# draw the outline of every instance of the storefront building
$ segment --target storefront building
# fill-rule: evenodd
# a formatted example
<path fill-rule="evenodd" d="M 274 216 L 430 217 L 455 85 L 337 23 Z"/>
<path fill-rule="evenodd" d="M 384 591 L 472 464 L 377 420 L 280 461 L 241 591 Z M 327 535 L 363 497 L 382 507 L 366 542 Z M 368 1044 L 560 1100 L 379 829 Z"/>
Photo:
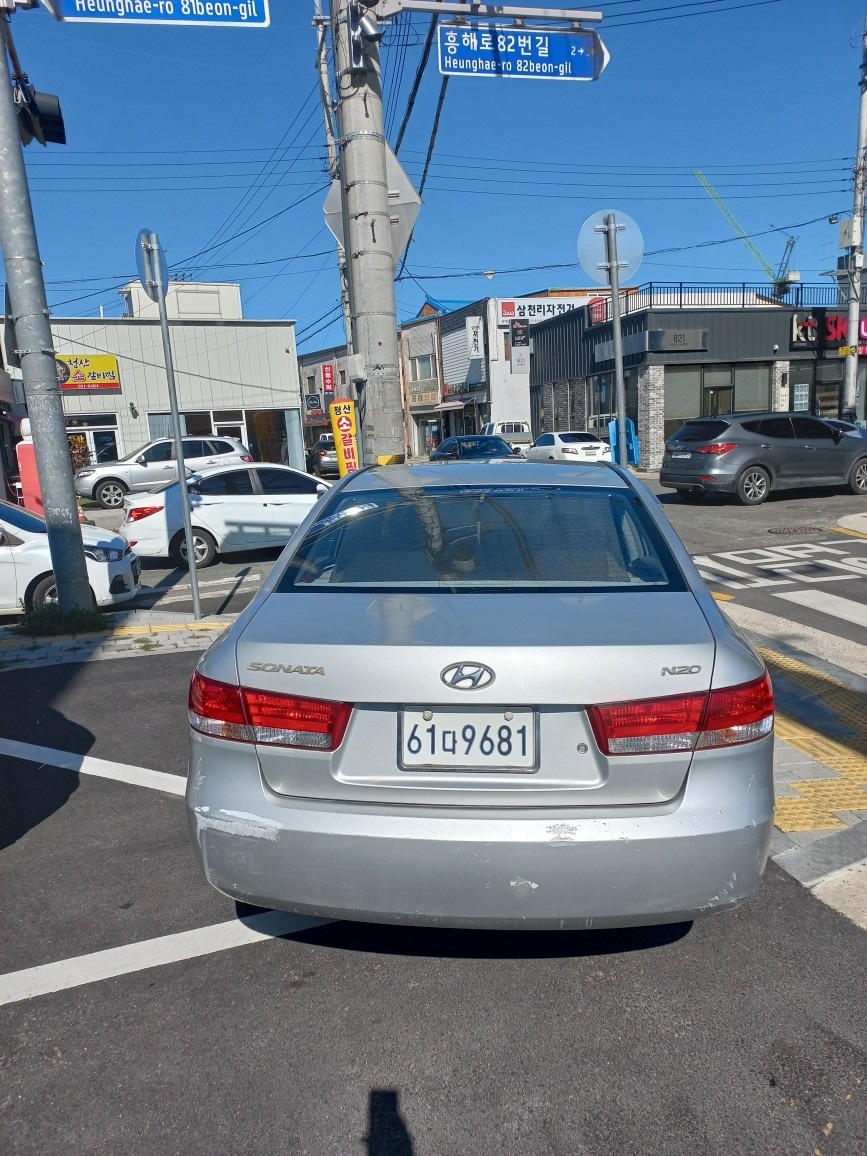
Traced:
<path fill-rule="evenodd" d="M 439 321 L 437 316 L 427 315 L 402 324 L 399 337 L 401 376 L 404 400 L 407 452 L 412 457 L 427 456 L 443 440 L 444 416 L 442 404 L 440 372 L 441 360 Z"/>
<path fill-rule="evenodd" d="M 240 439 L 257 459 L 304 466 L 300 396 L 294 338 L 294 322 L 243 320 L 238 286 L 171 284 L 167 296 L 176 383 L 183 434 L 190 436 L 226 435 Z M 78 460 L 108 462 L 131 453 L 154 438 L 170 436 L 172 431 L 160 327 L 153 305 L 136 284 L 123 290 L 128 315 L 117 318 L 53 318 L 51 322 L 68 437 Z M 20 374 L 15 384 L 17 417 L 27 415 Z"/>
<path fill-rule="evenodd" d="M 297 358 L 301 391 L 303 432 L 305 448 L 309 449 L 321 434 L 331 430 L 328 408 L 335 397 L 347 396 L 346 346 L 340 346 L 301 355 Z"/>
<path fill-rule="evenodd" d="M 754 293 L 732 303 L 716 304 L 714 298 L 732 299 L 725 290 L 696 290 L 683 305 L 660 304 L 652 286 L 634 292 L 634 309 L 625 313 L 622 324 L 627 416 L 636 424 L 644 466 L 659 467 L 665 442 L 686 418 L 735 412 L 796 409 L 822 416 L 864 420 L 864 365 L 859 365 L 859 390 L 855 413 L 842 415 L 842 350 L 847 344 L 845 309 L 831 306 L 801 307 L 773 303 Z M 587 429 L 607 437 L 608 424 L 615 416 L 613 335 L 608 301 L 536 327 L 530 377 L 533 436 L 555 429 Z M 861 321 L 867 355 L 867 317 Z M 801 298 L 809 300 L 809 287 L 801 286 Z M 816 287 L 816 297 L 830 293 L 825 287 Z"/>

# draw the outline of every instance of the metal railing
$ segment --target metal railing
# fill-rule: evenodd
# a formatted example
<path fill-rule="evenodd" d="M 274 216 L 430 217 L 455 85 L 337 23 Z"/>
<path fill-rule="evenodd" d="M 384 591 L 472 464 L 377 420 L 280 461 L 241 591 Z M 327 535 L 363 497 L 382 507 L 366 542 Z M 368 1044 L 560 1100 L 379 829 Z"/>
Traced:
<path fill-rule="evenodd" d="M 653 308 L 692 308 L 711 307 L 744 308 L 787 306 L 797 308 L 834 307 L 846 308 L 846 301 L 836 285 L 810 285 L 794 283 L 783 297 L 775 296 L 771 287 L 765 284 L 706 285 L 681 283 L 652 283 L 625 288 L 620 293 L 621 311 L 623 315 Z M 609 297 L 590 306 L 591 324 L 597 324 L 611 319 L 611 301 Z M 867 304 L 867 285 L 862 291 L 862 304 Z"/>

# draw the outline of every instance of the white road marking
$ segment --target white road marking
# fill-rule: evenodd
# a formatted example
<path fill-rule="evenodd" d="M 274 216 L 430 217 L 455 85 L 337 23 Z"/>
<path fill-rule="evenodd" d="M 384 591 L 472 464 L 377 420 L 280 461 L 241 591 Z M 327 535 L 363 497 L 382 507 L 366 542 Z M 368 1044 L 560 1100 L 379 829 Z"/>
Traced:
<path fill-rule="evenodd" d="M 0 1005 L 17 1002 L 83 985 L 230 949 L 323 925 L 332 921 L 274 911 L 267 911 L 243 918 L 161 937 L 0 975 Z"/>
<path fill-rule="evenodd" d="M 790 619 L 764 612 L 736 602 L 727 602 L 719 607 L 737 626 L 761 636 L 771 642 L 778 641 L 814 655 L 861 676 L 867 676 L 867 645 L 857 643 L 848 638 L 801 624 Z M 808 592 L 811 599 L 816 595 L 813 589 Z"/>
<path fill-rule="evenodd" d="M 803 591 L 781 592 L 774 592 L 772 596 L 800 605 L 863 627 L 867 628 L 867 604 L 861 603 L 822 591 L 812 589 Z"/>
<path fill-rule="evenodd" d="M 186 778 L 133 765 L 105 760 L 90 756 L 79 755 L 9 739 L 0 739 L 0 753 L 12 757 L 142 787 L 146 787 L 181 796 L 185 794 Z"/>

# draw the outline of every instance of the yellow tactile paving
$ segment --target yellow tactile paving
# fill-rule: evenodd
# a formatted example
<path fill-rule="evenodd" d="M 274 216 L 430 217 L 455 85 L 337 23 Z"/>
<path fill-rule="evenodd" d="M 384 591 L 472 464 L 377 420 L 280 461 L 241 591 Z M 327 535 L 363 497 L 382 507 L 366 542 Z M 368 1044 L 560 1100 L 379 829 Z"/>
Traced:
<path fill-rule="evenodd" d="M 809 799 L 784 797 L 776 800 L 775 826 L 783 832 L 828 829 L 829 830 L 845 828 L 846 824 L 832 815 L 818 808 Z"/>
<path fill-rule="evenodd" d="M 863 695 L 795 659 L 781 655 L 767 648 L 759 648 L 773 676 L 776 672 L 807 690 L 852 733 L 843 741 L 830 737 L 798 720 L 778 711 L 774 726 L 778 737 L 837 774 L 836 778 L 808 781 L 793 779 L 788 783 L 801 797 L 784 797 L 776 799 L 776 826 L 784 832 L 842 828 L 847 826 L 834 812 L 867 811 L 867 701 Z"/>

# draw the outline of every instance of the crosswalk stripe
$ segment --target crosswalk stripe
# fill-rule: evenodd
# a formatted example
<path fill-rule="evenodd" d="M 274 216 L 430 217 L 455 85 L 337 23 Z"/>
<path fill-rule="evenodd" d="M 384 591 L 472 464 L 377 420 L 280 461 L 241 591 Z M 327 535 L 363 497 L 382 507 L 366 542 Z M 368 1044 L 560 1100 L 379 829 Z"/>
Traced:
<path fill-rule="evenodd" d="M 803 606 L 854 624 L 867 628 L 867 604 L 861 603 L 819 590 L 811 589 L 809 590 L 782 592 L 772 592 L 772 596 L 798 605 Z"/>

